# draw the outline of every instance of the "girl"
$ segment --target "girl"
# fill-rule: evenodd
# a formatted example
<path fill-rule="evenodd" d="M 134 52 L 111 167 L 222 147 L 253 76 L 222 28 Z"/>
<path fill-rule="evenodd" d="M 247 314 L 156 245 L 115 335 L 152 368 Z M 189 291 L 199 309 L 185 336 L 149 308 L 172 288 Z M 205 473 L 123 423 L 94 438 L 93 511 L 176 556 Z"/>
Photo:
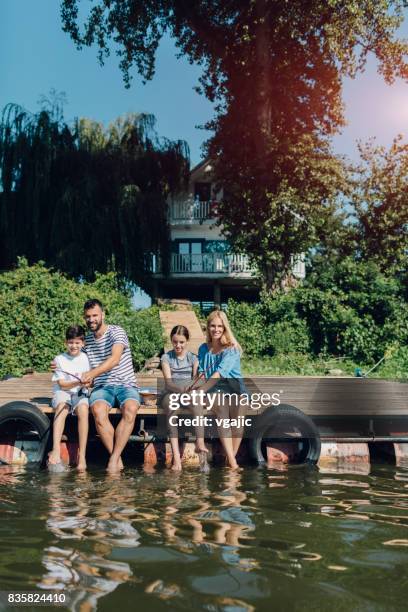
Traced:
<path fill-rule="evenodd" d="M 206 392 L 213 393 L 219 392 L 219 402 L 213 405 L 218 417 L 229 418 L 238 416 L 239 402 L 233 403 L 232 392 L 237 400 L 240 393 L 246 392 L 243 384 L 240 366 L 241 347 L 235 338 L 230 327 L 226 314 L 219 310 L 212 311 L 207 319 L 206 338 L 207 342 L 200 346 L 198 355 L 199 361 L 199 371 L 205 379 L 205 383 L 198 388 Z M 228 428 L 220 427 L 219 430 L 221 442 L 225 451 L 228 463 L 231 468 L 237 469 L 236 455 L 241 442 L 243 433 L 242 428 Z M 228 394 L 228 402 L 223 400 L 223 393 Z"/>
<path fill-rule="evenodd" d="M 162 356 L 161 361 L 162 370 L 165 381 L 166 389 L 165 395 L 161 398 L 161 404 L 165 408 L 168 415 L 170 413 L 168 405 L 168 394 L 173 392 L 178 393 L 183 393 L 189 389 L 192 381 L 197 375 L 198 367 L 198 357 L 187 349 L 187 345 L 189 338 L 189 331 L 184 325 L 174 326 L 171 332 L 170 336 L 173 348 Z M 171 447 L 173 456 L 172 466 L 171 470 L 178 471 L 182 470 L 177 428 L 169 426 Z M 204 433 L 202 428 L 196 428 L 196 450 L 198 453 L 207 452 L 204 443 Z"/>

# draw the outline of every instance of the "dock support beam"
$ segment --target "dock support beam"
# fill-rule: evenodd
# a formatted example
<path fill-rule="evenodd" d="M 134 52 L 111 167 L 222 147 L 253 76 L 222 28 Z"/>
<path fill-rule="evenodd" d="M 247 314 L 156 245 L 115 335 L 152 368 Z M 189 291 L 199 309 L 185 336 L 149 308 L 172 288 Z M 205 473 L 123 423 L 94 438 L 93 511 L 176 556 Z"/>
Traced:
<path fill-rule="evenodd" d="M 395 462 L 397 466 L 405 465 L 406 467 L 408 464 L 408 443 L 404 442 L 400 442 L 398 443 L 394 443 L 395 458 Z"/>
<path fill-rule="evenodd" d="M 369 473 L 370 468 L 370 456 L 368 443 L 364 442 L 354 442 L 350 443 L 344 442 L 322 442 L 320 458 L 318 464 L 321 469 L 330 471 L 341 466 L 345 471 Z"/>
<path fill-rule="evenodd" d="M 144 464 L 150 466 L 163 465 L 170 465 L 172 460 L 172 456 L 170 443 L 166 442 L 159 441 L 155 442 L 152 442 L 146 445 L 144 452 Z M 180 442 L 180 452 L 183 465 L 199 465 L 199 458 L 195 450 L 195 444 L 190 442 Z"/>
<path fill-rule="evenodd" d="M 214 284 L 214 303 L 215 307 L 220 308 L 221 304 L 221 289 L 219 281 L 215 281 Z"/>

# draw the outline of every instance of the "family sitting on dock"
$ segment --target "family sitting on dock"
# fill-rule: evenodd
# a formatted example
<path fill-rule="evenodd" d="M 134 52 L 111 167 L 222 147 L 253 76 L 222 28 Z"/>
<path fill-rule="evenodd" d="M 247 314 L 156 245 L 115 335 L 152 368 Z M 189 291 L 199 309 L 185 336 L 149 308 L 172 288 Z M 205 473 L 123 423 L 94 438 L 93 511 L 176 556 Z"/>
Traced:
<path fill-rule="evenodd" d="M 50 466 L 61 464 L 60 445 L 67 415 L 75 412 L 78 418 L 78 434 L 79 444 L 77 468 L 85 471 L 90 407 L 95 420 L 95 425 L 100 438 L 110 455 L 107 470 L 113 472 L 123 469 L 121 455 L 133 431 L 140 402 L 140 396 L 133 367 L 130 346 L 126 332 L 119 326 L 105 323 L 105 313 L 102 303 L 95 298 L 84 303 L 84 319 L 89 332 L 86 336 L 84 328 L 78 325 L 69 327 L 66 332 L 66 351 L 55 358 L 52 364 L 54 383 L 52 405 L 55 411 L 53 426 L 53 447 L 47 460 Z M 204 398 L 202 405 L 189 407 L 195 416 L 199 416 L 208 403 L 207 393 L 231 392 L 231 380 L 241 381 L 240 361 L 241 349 L 232 332 L 224 312 L 216 309 L 208 316 L 206 330 L 206 342 L 201 345 L 197 356 L 188 350 L 189 333 L 186 327 L 179 325 L 173 328 L 170 334 L 173 348 L 162 356 L 161 361 L 166 390 L 159 399 L 160 404 L 170 415 L 169 398 L 173 392 L 186 394 L 199 390 Z M 236 457 L 242 438 L 242 430 L 235 428 L 225 432 L 225 426 L 220 436 L 229 468 L 238 468 Z M 181 463 L 177 427 L 173 426 L 168 428 L 173 456 L 172 470 L 181 471 Z M 206 450 L 203 427 L 196 427 L 196 451 L 199 455 L 201 465 L 206 465 Z M 231 404 L 214 404 L 212 400 L 211 405 L 217 415 L 230 417 L 238 415 L 238 407 Z M 109 409 L 117 406 L 121 409 L 121 419 L 115 430 L 109 419 Z"/>

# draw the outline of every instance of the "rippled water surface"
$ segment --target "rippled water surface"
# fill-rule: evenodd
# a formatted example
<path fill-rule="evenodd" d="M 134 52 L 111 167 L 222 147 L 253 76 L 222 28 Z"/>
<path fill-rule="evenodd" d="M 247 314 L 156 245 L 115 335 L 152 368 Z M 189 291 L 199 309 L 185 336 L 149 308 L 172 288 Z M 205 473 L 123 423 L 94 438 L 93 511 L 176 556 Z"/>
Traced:
<path fill-rule="evenodd" d="M 140 468 L 128 468 L 122 475 L 110 476 L 100 469 L 92 469 L 84 476 L 74 472 L 51 474 L 8 467 L 0 467 L 0 542 L 1 550 L 0 583 L 3 590 L 64 590 L 71 595 L 71 610 L 201 610 L 230 612 L 256 610 L 407 610 L 408 603 L 408 470 L 389 466 L 371 466 L 370 474 L 328 473 L 308 468 L 294 467 L 287 470 L 247 468 L 238 474 L 217 467 L 205 476 L 192 467 L 179 475 L 165 470 L 149 473 Z"/>

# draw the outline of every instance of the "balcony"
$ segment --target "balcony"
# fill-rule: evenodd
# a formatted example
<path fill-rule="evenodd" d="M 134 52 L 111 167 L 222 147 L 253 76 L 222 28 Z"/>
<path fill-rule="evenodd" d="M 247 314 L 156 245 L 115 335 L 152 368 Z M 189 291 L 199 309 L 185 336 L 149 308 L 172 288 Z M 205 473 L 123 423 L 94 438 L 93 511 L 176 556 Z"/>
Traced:
<path fill-rule="evenodd" d="M 250 264 L 248 255 L 229 253 L 218 253 L 184 254 L 172 253 L 170 261 L 170 275 L 198 275 L 207 276 L 207 275 L 224 277 L 249 278 L 254 277 L 254 269 Z M 305 278 L 305 269 L 304 256 L 300 255 L 292 257 L 292 273 L 295 278 L 300 279 Z M 152 274 L 162 275 L 160 259 L 155 255 L 151 255 L 146 263 L 147 268 Z"/>
<path fill-rule="evenodd" d="M 298 255 L 292 256 L 291 260 L 292 264 L 292 273 L 295 278 L 300 279 L 304 279 L 306 275 L 305 263 L 305 259 L 304 254 L 302 254 Z"/>
<path fill-rule="evenodd" d="M 226 276 L 248 278 L 252 276 L 253 270 L 246 255 L 227 253 L 180 254 L 171 253 L 170 270 L 171 275 L 203 275 Z M 149 265 L 150 271 L 154 274 L 161 274 L 161 267 L 154 255 Z"/>
<path fill-rule="evenodd" d="M 216 216 L 216 206 L 217 202 L 215 200 L 203 201 L 190 199 L 190 200 L 177 201 L 170 203 L 169 216 L 169 220 L 170 224 L 190 224 L 207 222 L 213 220 Z"/>

